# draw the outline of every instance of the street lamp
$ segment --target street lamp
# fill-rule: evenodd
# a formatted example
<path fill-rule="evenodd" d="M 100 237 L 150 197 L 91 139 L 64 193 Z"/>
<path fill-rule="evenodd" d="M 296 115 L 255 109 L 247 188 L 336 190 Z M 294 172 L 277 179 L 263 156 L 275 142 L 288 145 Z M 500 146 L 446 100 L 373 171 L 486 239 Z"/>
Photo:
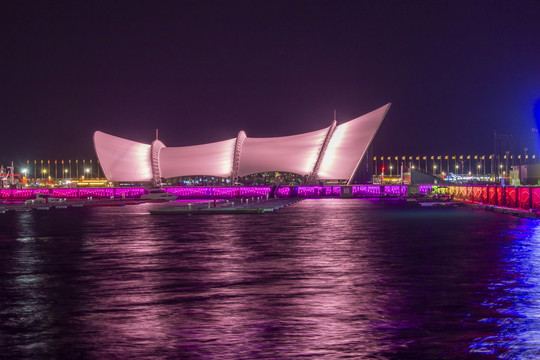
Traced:
<path fill-rule="evenodd" d="M 390 170 L 390 176 L 392 176 L 392 172 L 393 166 L 391 165 L 389 166 Z"/>
<path fill-rule="evenodd" d="M 433 171 L 434 177 L 436 174 L 437 165 L 435 163 L 433 166 Z"/>

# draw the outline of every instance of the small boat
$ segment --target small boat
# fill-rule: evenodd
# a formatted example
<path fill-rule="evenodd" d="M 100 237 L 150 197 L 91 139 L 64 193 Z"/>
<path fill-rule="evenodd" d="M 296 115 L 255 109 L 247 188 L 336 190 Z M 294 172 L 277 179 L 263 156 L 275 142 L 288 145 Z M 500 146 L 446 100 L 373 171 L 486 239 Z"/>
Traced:
<path fill-rule="evenodd" d="M 155 189 L 151 189 L 146 193 L 141 196 L 141 200 L 148 200 L 167 201 L 176 200 L 178 197 L 178 195 L 171 193 L 165 191 L 164 189 L 160 188 L 153 188 Z"/>
<path fill-rule="evenodd" d="M 37 193 L 35 199 L 29 199 L 24 202 L 25 205 L 47 204 L 57 204 L 65 202 L 66 200 L 65 198 L 61 198 L 53 197 L 48 194 Z"/>

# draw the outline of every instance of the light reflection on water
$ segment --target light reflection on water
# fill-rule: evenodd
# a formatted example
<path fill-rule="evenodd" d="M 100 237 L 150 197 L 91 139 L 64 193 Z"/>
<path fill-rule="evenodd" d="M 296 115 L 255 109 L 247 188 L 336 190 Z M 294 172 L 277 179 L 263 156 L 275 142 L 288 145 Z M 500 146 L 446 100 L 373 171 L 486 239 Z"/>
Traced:
<path fill-rule="evenodd" d="M 501 237 L 508 240 L 501 248 L 501 263 L 497 272 L 489 276 L 485 300 L 480 304 L 490 311 L 480 322 L 492 325 L 497 328 L 496 332 L 487 336 L 476 338 L 471 345 L 471 351 L 487 354 L 493 354 L 502 353 L 502 357 L 521 359 L 525 358 L 534 359 L 540 357 L 540 225 L 535 221 L 525 221 L 513 225 L 501 233 Z"/>
<path fill-rule="evenodd" d="M 534 358 L 540 356 L 540 291 L 540 230 L 537 221 L 459 209 L 412 208 L 400 201 L 326 200 L 307 200 L 269 215 L 151 216 L 146 212 L 152 205 L 4 214 L 0 219 L 0 348 L 4 357 L 57 358 L 61 357 L 104 358 L 114 357 L 210 359 L 288 358 L 304 357 L 321 359 L 350 358 Z"/>

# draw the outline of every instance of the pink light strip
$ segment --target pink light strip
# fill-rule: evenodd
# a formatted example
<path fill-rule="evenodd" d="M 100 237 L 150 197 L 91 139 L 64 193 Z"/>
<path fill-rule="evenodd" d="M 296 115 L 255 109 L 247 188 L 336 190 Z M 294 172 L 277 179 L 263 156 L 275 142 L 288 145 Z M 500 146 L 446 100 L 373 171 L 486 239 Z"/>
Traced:
<path fill-rule="evenodd" d="M 5 200 L 23 200 L 33 198 L 39 193 L 46 194 L 56 197 L 60 197 L 73 199 L 90 197 L 98 199 L 113 198 L 121 198 L 136 199 L 148 191 L 139 186 L 138 188 L 106 188 L 84 189 L 4 189 L 0 190 L 0 199 Z M 263 186 L 265 187 L 171 187 L 165 188 L 165 191 L 176 194 L 181 198 L 217 198 L 252 197 L 265 197 L 271 193 L 271 187 Z M 276 196 L 281 197 L 288 197 L 295 191 L 299 197 L 325 197 L 329 196 L 338 197 L 341 195 L 341 186 L 299 186 L 297 187 L 281 187 L 277 189 Z M 407 192 L 407 186 L 393 185 L 387 185 L 383 187 L 376 185 L 354 185 L 352 189 L 353 196 L 370 196 L 381 195 L 381 189 L 384 188 L 384 194 L 399 195 L 405 195 Z M 432 185 L 423 185 L 419 187 L 420 194 L 429 194 L 432 189 Z"/>

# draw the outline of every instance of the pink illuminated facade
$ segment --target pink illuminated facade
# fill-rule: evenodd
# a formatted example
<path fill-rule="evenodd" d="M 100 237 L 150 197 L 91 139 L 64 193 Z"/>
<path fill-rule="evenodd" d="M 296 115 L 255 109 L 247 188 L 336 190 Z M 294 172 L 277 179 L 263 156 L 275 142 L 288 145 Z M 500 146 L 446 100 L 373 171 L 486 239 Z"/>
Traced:
<path fill-rule="evenodd" d="M 274 171 L 295 173 L 306 177 L 310 183 L 320 180 L 346 180 L 350 185 L 359 164 L 388 111 L 390 103 L 379 109 L 339 125 L 334 120 L 328 128 L 298 135 L 268 138 L 249 138 L 243 130 L 234 138 L 218 142 L 193 146 L 179 147 L 167 147 L 157 139 L 151 144 L 140 143 L 114 136 L 98 131 L 94 134 L 95 149 L 107 180 L 114 182 L 152 182 L 156 185 L 160 185 L 160 179 L 185 176 L 215 176 L 230 179 L 234 182 L 240 177 L 258 173 Z"/>

